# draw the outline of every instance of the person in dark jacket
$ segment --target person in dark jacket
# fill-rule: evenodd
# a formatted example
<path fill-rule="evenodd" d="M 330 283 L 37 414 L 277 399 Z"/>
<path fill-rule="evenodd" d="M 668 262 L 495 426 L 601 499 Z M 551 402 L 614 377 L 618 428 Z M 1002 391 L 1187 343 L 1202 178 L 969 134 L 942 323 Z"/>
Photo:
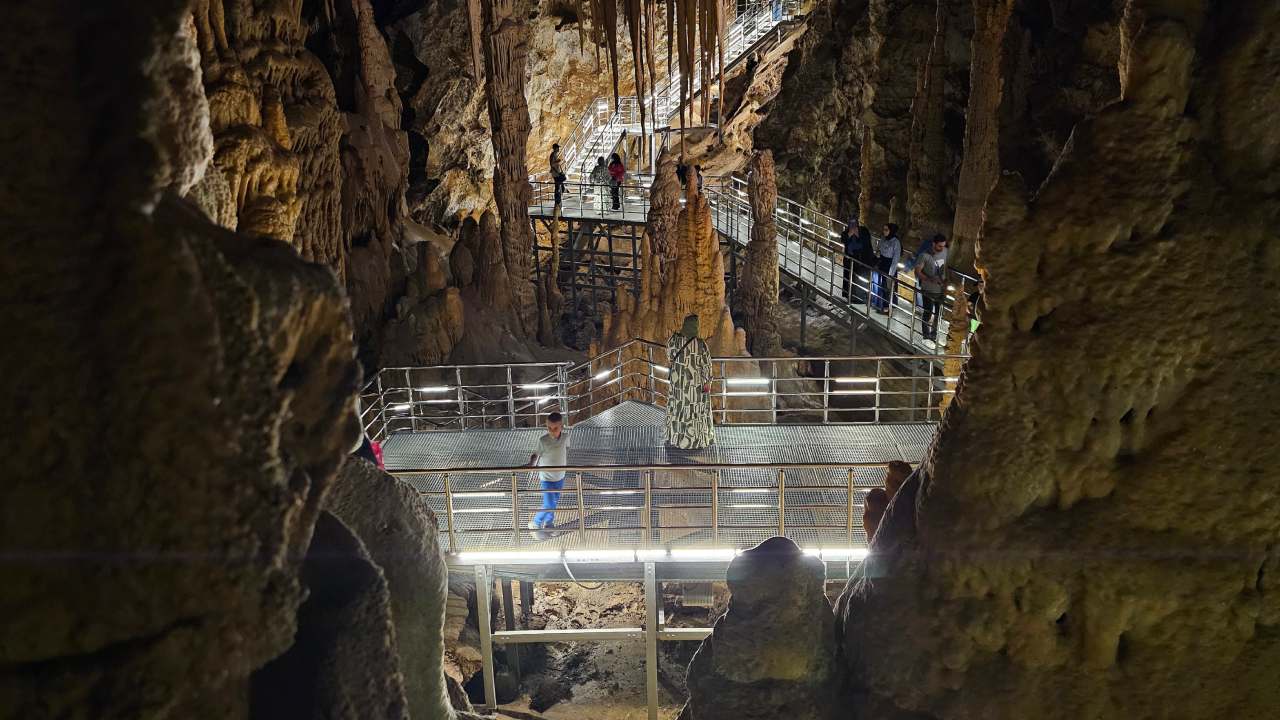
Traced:
<path fill-rule="evenodd" d="M 861 268 L 860 263 L 865 262 L 870 243 L 869 231 L 864 228 L 859 228 L 852 224 L 848 224 L 840 236 L 843 247 L 842 297 L 856 303 L 866 302 L 866 294 L 858 283 L 854 281 Z M 864 241 L 861 231 L 867 231 L 867 236 Z"/>

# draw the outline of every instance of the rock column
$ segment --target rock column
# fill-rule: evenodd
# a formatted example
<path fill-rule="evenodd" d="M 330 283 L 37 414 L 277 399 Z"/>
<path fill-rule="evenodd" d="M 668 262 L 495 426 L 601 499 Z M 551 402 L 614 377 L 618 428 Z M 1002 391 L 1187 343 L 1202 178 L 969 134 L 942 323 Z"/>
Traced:
<path fill-rule="evenodd" d="M 493 186 L 500 224 L 504 262 L 512 291 L 515 310 L 526 335 L 537 332 L 538 312 L 534 287 L 531 281 L 533 258 L 533 235 L 528 216 L 528 208 L 532 201 L 526 158 L 526 148 L 531 126 L 524 90 L 528 31 L 524 14 L 526 5 L 519 0 L 482 0 L 484 59 L 487 87 L 486 93 L 495 163 Z"/>
<path fill-rule="evenodd" d="M 750 241 L 739 285 L 738 302 L 743 312 L 749 352 L 758 357 L 777 356 L 782 349 L 778 328 L 777 307 L 779 293 L 778 258 L 775 218 L 777 199 L 773 158 L 769 149 L 755 154 L 751 162 L 748 191 L 753 223 Z"/>

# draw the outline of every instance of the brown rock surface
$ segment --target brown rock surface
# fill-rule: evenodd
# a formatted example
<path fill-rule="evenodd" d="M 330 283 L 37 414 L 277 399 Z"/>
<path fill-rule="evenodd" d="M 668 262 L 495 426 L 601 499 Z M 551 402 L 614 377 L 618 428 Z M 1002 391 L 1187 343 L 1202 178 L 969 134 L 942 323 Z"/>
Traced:
<path fill-rule="evenodd" d="M 154 0 L 117 13 L 108 8 L 28 3 L 7 10 L 0 94 L 8 111 L 0 121 L 0 156 L 9 173 L 0 187 L 1 224 L 7 243 L 0 286 L 0 322 L 10 333 L 0 356 L 4 405 L 14 411 L 0 438 L 7 474 L 0 485 L 3 627 L 0 631 L 0 717 L 158 718 L 199 698 L 244 686 L 249 673 L 289 647 L 302 594 L 298 575 L 326 485 L 358 435 L 352 406 L 357 377 L 345 300 L 330 270 L 305 263 L 286 244 L 230 234 L 172 193 L 190 181 L 196 162 L 186 124 L 168 125 L 174 119 L 200 117 L 198 93 L 176 93 L 170 57 L 188 19 L 186 3 Z"/>
<path fill-rule="evenodd" d="M 1016 174 L 1003 174 L 989 200 L 977 260 L 987 279 L 983 318 L 960 388 L 924 470 L 912 524 L 889 533 L 902 552 L 886 552 L 876 576 L 848 592 L 844 639 L 854 682 L 869 693 L 869 706 L 942 718 L 1270 717 L 1280 702 L 1274 676 L 1280 664 L 1280 593 L 1276 592 L 1277 445 L 1257 442 L 1258 430 L 1276 425 L 1276 405 L 1268 378 L 1278 321 L 1252 309 L 1276 305 L 1279 262 L 1272 239 L 1280 209 L 1275 197 L 1276 129 L 1264 108 L 1275 104 L 1280 63 L 1270 39 L 1280 25 L 1280 8 L 1268 2 L 1166 4 L 1132 0 L 1124 6 L 1118 70 L 1124 98 L 1076 126 L 1047 179 L 1036 188 Z M 1234 267 L 1233 289 L 1204 302 L 1206 267 Z M 878 549 L 911 482 L 897 496 L 877 539 Z M 1000 125 L 1001 148 L 1013 127 Z"/>
<path fill-rule="evenodd" d="M 254 674 L 250 689 L 250 716 L 262 718 L 334 719 L 383 718 L 390 720 L 407 720 L 410 716 L 404 690 L 404 679 L 398 666 L 396 630 L 392 621 L 391 599 L 386 578 L 356 534 L 328 511 L 321 512 L 301 574 L 309 595 L 298 611 L 298 626 L 295 642 L 287 652 Z M 447 713 L 425 716 L 429 718 L 448 717 Z"/>
<path fill-rule="evenodd" d="M 382 471 L 367 461 L 352 457 L 346 463 L 334 482 L 326 501 L 326 509 L 342 520 L 363 543 L 371 559 L 381 570 L 386 580 L 399 660 L 410 715 L 415 718 L 442 720 L 452 716 L 442 666 L 445 607 L 448 573 L 438 540 L 436 516 L 413 488 Z"/>
<path fill-rule="evenodd" d="M 759 357 L 777 356 L 782 349 L 778 327 L 779 269 L 775 218 L 777 195 L 772 154 L 766 150 L 756 154 L 749 167 L 748 192 L 753 223 L 745 261 L 739 281 L 739 292 L 735 299 L 741 305 L 744 315 L 744 325 L 751 353 Z"/>
<path fill-rule="evenodd" d="M 731 562 L 726 575 L 731 595 L 727 612 L 716 621 L 712 635 L 705 639 L 690 664 L 686 679 L 690 698 L 684 713 L 692 720 L 801 718 L 806 719 L 839 717 L 835 704 L 836 660 L 834 617 L 824 591 L 825 570 L 821 560 L 804 555 L 792 540 L 776 536 L 741 554 Z"/>

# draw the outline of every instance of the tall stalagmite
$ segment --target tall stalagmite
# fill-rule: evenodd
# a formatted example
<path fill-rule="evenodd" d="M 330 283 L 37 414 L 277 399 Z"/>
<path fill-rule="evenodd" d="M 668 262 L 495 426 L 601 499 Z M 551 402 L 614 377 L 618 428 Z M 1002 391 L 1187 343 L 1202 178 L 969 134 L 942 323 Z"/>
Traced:
<path fill-rule="evenodd" d="M 908 163 L 905 237 L 912 248 L 918 244 L 914 241 L 930 237 L 937 232 L 946 232 L 951 225 L 952 213 L 947 201 L 947 191 L 952 176 L 944 131 L 945 87 L 948 64 L 946 45 L 948 30 L 948 4 L 945 0 L 937 4 L 935 36 L 926 60 L 920 64 L 917 76 L 917 88 L 911 111 L 911 131 Z"/>
<path fill-rule="evenodd" d="M 749 168 L 748 192 L 753 224 L 736 300 L 742 310 L 749 351 L 757 357 L 777 356 L 781 349 L 778 321 L 779 276 L 777 239 L 774 215 L 777 205 L 777 194 L 772 153 L 765 150 L 755 153 Z"/>
<path fill-rule="evenodd" d="M 513 301 L 513 309 L 526 335 L 537 333 L 538 311 L 534 287 L 531 281 L 533 257 L 533 235 L 528 216 L 528 208 L 532 201 L 526 158 L 526 148 L 530 127 L 528 108 L 524 92 L 527 44 L 526 8 L 523 0 L 482 0 L 484 57 L 487 86 L 486 92 L 495 162 L 493 184 L 502 241 L 503 254 Z"/>
<path fill-rule="evenodd" d="M 877 536 L 877 574 L 842 597 L 844 653 L 869 714 L 889 716 L 906 711 L 934 718 L 1267 718 L 1280 706 L 1280 612 L 1277 473 L 1280 445 L 1257 439 L 1280 420 L 1272 368 L 1280 317 L 1256 310 L 1280 304 L 1280 256 L 1273 238 L 1280 211 L 1280 132 L 1271 117 L 1280 100 L 1280 59 L 1272 39 L 1280 29 L 1280 7 L 1270 0 L 1165 2 L 1128 0 L 1118 23 L 1120 100 L 1077 124 L 1044 183 L 1002 169 L 986 207 L 977 261 L 986 276 L 983 319 L 957 395 L 920 477 L 918 504 L 904 504 Z M 1231 268 L 1233 282 L 1206 297 L 1206 268 Z M 1020 130 L 1001 124 L 998 145 L 1016 146 Z"/>

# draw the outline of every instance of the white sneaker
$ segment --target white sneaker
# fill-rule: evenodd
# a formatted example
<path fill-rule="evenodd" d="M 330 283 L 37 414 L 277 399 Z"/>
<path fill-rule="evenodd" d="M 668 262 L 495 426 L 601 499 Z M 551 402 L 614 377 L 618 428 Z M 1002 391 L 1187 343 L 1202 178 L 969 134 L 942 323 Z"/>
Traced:
<path fill-rule="evenodd" d="M 534 519 L 527 524 L 527 528 L 531 530 L 540 530 L 541 528 Z"/>

